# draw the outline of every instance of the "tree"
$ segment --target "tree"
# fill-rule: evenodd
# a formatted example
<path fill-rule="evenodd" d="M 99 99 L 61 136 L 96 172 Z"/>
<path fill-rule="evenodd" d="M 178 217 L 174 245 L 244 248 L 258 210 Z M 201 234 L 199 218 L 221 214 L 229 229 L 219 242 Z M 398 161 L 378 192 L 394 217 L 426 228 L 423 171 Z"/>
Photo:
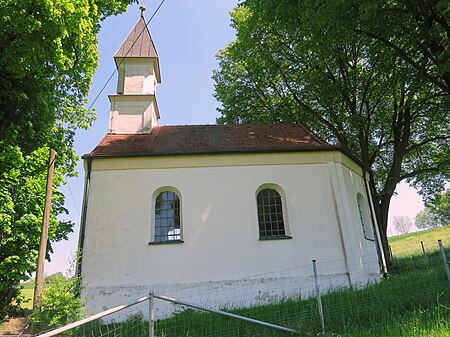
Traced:
<path fill-rule="evenodd" d="M 53 284 L 61 280 L 65 280 L 65 278 L 62 272 L 58 272 L 51 275 L 45 277 L 44 282 L 46 285 Z"/>
<path fill-rule="evenodd" d="M 397 55 L 396 51 L 357 30 L 359 1 L 302 1 L 282 0 L 275 2 L 248 0 L 237 6 L 232 14 L 232 24 L 237 32 L 237 39 L 218 54 L 220 69 L 214 73 L 216 97 L 221 103 L 219 123 L 241 123 L 298 122 L 305 124 L 327 141 L 339 145 L 342 150 L 351 154 L 360 161 L 364 174 L 370 175 L 370 190 L 373 198 L 385 255 L 389 257 L 387 242 L 387 221 L 390 202 L 396 186 L 401 181 L 406 179 L 422 190 L 423 195 L 429 196 L 441 187 L 450 174 L 450 127 L 448 111 L 450 105 L 448 93 L 413 73 L 410 65 Z"/>
<path fill-rule="evenodd" d="M 18 146 L 9 146 L 1 143 L 3 149 L 0 158 L 0 234 L 1 238 L 0 247 L 0 318 L 2 319 L 13 310 L 15 306 L 20 304 L 20 281 L 27 279 L 27 275 L 35 270 L 39 244 L 45 194 L 47 167 L 49 149 L 44 147 L 33 151 L 30 155 L 24 156 Z M 50 242 L 66 239 L 72 228 L 73 223 L 57 220 L 55 216 L 64 212 L 64 196 L 54 189 L 52 201 L 53 212 L 49 226 L 49 238 Z M 54 180 L 56 187 L 63 182 L 65 170 L 62 166 L 58 165 L 55 170 Z M 48 250 L 51 251 L 51 244 Z"/>
<path fill-rule="evenodd" d="M 447 189 L 445 192 L 437 194 L 437 196 L 430 202 L 426 205 L 425 209 L 421 211 L 416 215 L 415 220 L 416 227 L 421 229 L 432 228 L 450 225 L 450 189 Z"/>
<path fill-rule="evenodd" d="M 20 304 L 20 281 L 26 279 L 35 269 L 44 201 L 49 147 L 54 148 L 57 152 L 49 236 L 48 253 L 52 252 L 51 243 L 65 238 L 72 230 L 73 223 L 57 220 L 58 215 L 67 212 L 64 207 L 64 196 L 56 190 L 64 183 L 64 176 L 74 176 L 77 158 L 73 149 L 73 138 L 76 128 L 88 128 L 96 115 L 85 108 L 86 99 L 93 74 L 97 66 L 98 55 L 96 47 L 100 21 L 108 16 L 123 12 L 132 0 L 47 0 L 38 2 L 31 0 L 0 0 L 0 86 L 0 303 L 0 322 Z"/>
<path fill-rule="evenodd" d="M 376 1 L 370 0 L 349 1 L 334 8 L 337 12 L 335 24 L 350 24 L 355 32 L 368 37 L 384 49 L 386 48 L 392 51 L 408 65 L 415 75 L 420 77 L 428 83 L 450 95 L 450 7 L 447 0 L 400 0 L 394 1 L 380 0 Z M 351 22 L 344 21 L 346 16 L 341 14 L 353 13 Z"/>
<path fill-rule="evenodd" d="M 438 194 L 427 206 L 436 216 L 438 218 L 438 222 L 440 226 L 446 226 L 450 225 L 450 188 L 443 192 Z"/>
<path fill-rule="evenodd" d="M 78 127 L 88 127 L 94 117 L 93 113 L 84 107 L 94 71 L 97 67 L 98 53 L 96 47 L 97 39 L 96 35 L 100 28 L 100 21 L 110 15 L 122 12 L 131 0 L 115 0 L 111 1 L 99 0 L 88 1 L 82 0 L 49 0 L 37 2 L 32 0 L 0 0 L 0 52 L 2 56 L 0 60 L 0 140 L 18 145 L 27 154 L 59 132 L 64 136 L 71 136 L 69 132 Z"/>
<path fill-rule="evenodd" d="M 393 220 L 393 224 L 394 228 L 398 234 L 406 234 L 410 232 L 414 225 L 413 224 L 411 220 L 408 216 L 400 215 L 399 216 L 395 216 Z"/>
<path fill-rule="evenodd" d="M 431 228 L 438 227 L 438 224 L 434 215 L 427 207 L 416 214 L 414 223 L 415 225 L 418 229 L 426 229 Z"/>

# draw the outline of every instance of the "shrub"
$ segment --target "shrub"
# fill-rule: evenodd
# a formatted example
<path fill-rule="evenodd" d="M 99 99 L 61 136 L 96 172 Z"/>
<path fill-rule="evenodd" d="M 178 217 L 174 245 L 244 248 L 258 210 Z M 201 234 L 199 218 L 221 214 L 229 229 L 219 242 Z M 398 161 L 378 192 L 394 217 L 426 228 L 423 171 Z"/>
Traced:
<path fill-rule="evenodd" d="M 76 276 L 68 279 L 59 277 L 54 279 L 52 283 L 47 285 L 44 289 L 38 305 L 35 311 L 31 316 L 31 320 L 36 324 L 46 328 L 52 328 L 62 326 L 80 319 L 83 315 L 84 309 L 81 298 L 79 297 L 80 289 L 80 280 Z"/>

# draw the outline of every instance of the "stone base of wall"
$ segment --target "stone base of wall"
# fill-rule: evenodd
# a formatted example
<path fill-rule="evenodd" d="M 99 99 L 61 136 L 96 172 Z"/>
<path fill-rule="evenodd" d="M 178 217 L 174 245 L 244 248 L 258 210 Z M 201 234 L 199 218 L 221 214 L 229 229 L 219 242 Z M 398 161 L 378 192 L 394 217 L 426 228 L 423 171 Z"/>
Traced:
<path fill-rule="evenodd" d="M 82 297 L 86 302 L 86 307 L 89 314 L 95 314 L 117 306 L 133 302 L 139 298 L 147 296 L 152 291 L 156 295 L 169 297 L 218 309 L 229 309 L 256 306 L 279 302 L 286 299 L 308 298 L 315 295 L 315 284 L 313 275 L 298 277 L 286 275 L 278 277 L 266 277 L 235 280 L 214 281 L 199 283 L 162 284 L 153 285 L 107 286 L 92 287 L 86 284 L 82 292 Z M 329 275 L 321 275 L 318 280 L 320 291 L 324 293 L 342 288 L 351 287 L 347 273 Z M 160 319 L 168 317 L 183 310 L 182 306 L 155 299 L 155 318 Z M 357 283 L 353 282 L 353 287 L 363 287 L 368 284 L 380 281 L 380 274 L 370 274 L 360 278 Z M 121 314 L 119 318 L 111 317 L 107 320 L 123 320 L 127 317 Z M 144 318 L 148 319 L 148 310 L 142 309 Z"/>

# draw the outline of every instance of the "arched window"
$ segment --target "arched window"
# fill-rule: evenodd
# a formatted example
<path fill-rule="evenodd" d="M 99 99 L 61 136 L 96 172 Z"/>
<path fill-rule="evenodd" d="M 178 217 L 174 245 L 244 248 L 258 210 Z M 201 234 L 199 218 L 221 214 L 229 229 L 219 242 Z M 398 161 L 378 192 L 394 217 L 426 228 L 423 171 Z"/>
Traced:
<path fill-rule="evenodd" d="M 373 241 L 375 240 L 373 227 L 367 203 L 364 198 L 362 194 L 358 193 L 357 196 L 357 202 L 359 214 L 360 219 L 365 239 Z"/>
<path fill-rule="evenodd" d="M 274 188 L 265 188 L 257 193 L 257 206 L 260 240 L 275 239 L 290 238 L 286 232 L 285 223 L 283 215 L 283 208 L 282 199 L 279 193 Z"/>
<path fill-rule="evenodd" d="M 154 229 L 153 242 L 160 243 L 178 241 L 178 242 L 182 240 L 180 210 L 180 200 L 178 196 L 175 192 L 166 190 L 159 193 L 155 200 L 154 215 Z"/>

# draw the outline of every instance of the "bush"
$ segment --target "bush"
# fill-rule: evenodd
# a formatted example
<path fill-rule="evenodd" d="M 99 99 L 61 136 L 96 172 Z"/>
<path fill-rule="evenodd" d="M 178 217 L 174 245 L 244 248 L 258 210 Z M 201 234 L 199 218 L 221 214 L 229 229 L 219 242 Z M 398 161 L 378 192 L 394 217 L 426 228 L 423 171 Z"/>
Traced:
<path fill-rule="evenodd" d="M 49 284 L 44 288 L 42 296 L 40 299 L 39 304 L 35 311 L 31 316 L 31 320 L 36 324 L 44 328 L 53 328 L 65 325 L 80 319 L 83 315 L 84 309 L 81 298 L 79 297 L 80 289 L 80 278 L 74 277 L 67 279 L 63 277 L 57 277 Z"/>

